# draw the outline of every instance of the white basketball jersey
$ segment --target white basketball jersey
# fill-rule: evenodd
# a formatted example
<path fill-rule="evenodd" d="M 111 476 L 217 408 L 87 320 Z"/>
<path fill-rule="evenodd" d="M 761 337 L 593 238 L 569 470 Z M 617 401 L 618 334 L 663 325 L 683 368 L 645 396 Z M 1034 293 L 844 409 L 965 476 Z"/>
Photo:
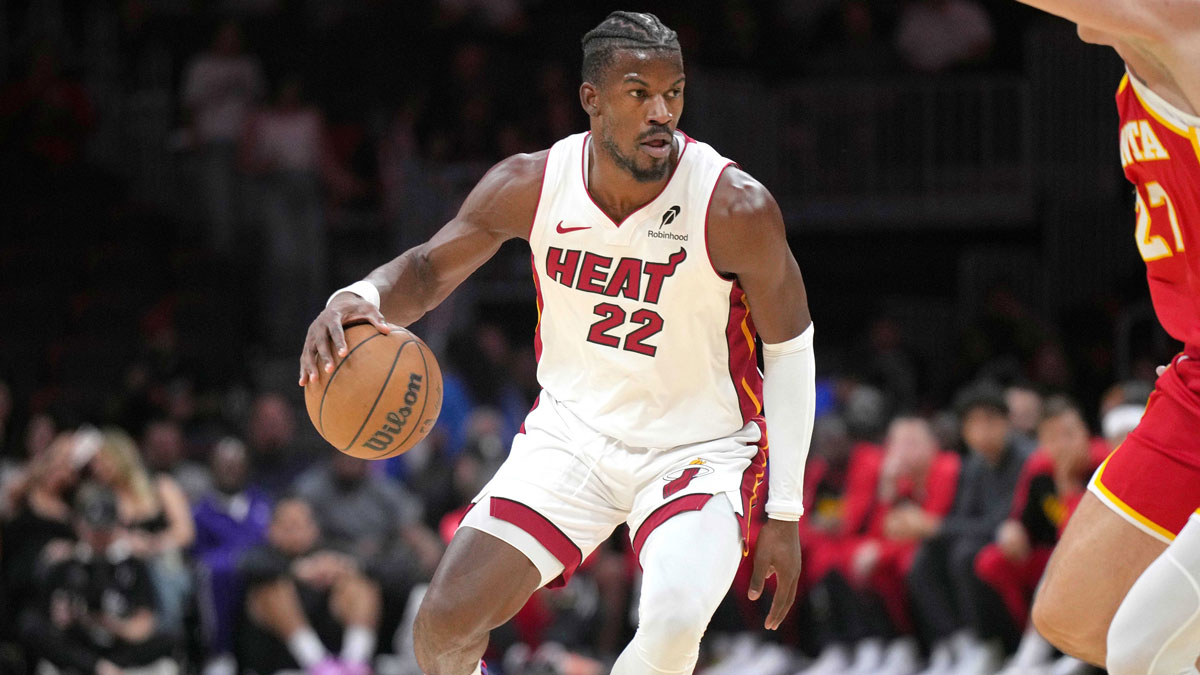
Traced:
<path fill-rule="evenodd" d="M 540 199 L 529 238 L 538 293 L 539 321 L 535 339 L 539 382 L 548 393 L 594 429 L 635 447 L 665 448 L 732 435 L 761 411 L 761 376 L 754 357 L 755 330 L 743 292 L 737 282 L 718 275 L 709 260 L 706 237 L 707 212 L 716 183 L 730 162 L 707 145 L 675 132 L 678 163 L 662 193 L 617 224 L 594 202 L 585 186 L 590 133 L 574 135 L 557 142 L 549 152 Z"/>

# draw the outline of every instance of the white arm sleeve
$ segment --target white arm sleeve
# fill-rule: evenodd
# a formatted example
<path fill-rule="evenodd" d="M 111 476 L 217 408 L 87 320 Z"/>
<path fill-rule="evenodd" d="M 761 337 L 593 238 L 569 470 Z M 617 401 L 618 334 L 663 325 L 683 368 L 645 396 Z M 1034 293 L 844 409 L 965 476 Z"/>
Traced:
<path fill-rule="evenodd" d="M 764 368 L 763 394 L 769 447 L 769 492 L 765 507 L 768 517 L 780 520 L 797 521 L 803 513 L 803 495 L 804 471 L 813 429 L 815 409 L 815 362 L 813 346 L 813 328 L 811 324 L 799 335 L 780 344 L 763 344 Z"/>

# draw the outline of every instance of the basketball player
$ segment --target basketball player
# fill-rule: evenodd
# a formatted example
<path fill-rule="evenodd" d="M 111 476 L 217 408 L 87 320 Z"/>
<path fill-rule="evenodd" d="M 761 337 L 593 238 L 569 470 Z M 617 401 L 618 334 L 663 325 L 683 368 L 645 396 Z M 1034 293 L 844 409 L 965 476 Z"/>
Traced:
<path fill-rule="evenodd" d="M 566 583 L 578 565 L 624 521 L 644 571 L 636 635 L 614 664 L 616 675 L 692 673 L 705 626 L 729 587 L 743 554 L 744 528 L 766 464 L 763 408 L 771 441 L 768 520 L 757 541 L 750 598 L 760 597 L 766 576 L 776 575 L 777 588 L 764 627 L 777 629 L 794 599 L 800 566 L 799 527 L 802 477 L 814 412 L 813 334 L 802 277 L 788 246 L 780 210 L 766 189 L 730 161 L 676 129 L 683 108 L 685 77 L 677 35 L 651 14 L 615 12 L 583 37 L 582 106 L 590 118 L 590 132 L 567 137 L 546 151 L 504 159 L 479 181 L 455 218 L 433 237 L 336 295 L 310 327 L 300 365 L 302 386 L 345 351 L 342 324 L 364 318 L 386 333 L 388 321 L 407 326 L 436 305 L 509 239 L 519 237 L 530 242 L 540 316 L 534 338 L 542 392 L 496 477 L 479 493 L 436 571 L 415 623 L 415 649 L 421 668 L 430 675 L 478 674 L 489 631 L 511 618 L 537 587 Z M 755 335 L 764 342 L 765 379 L 755 365 Z"/>
<path fill-rule="evenodd" d="M 1081 39 L 1113 47 L 1125 61 L 1128 72 L 1118 88 L 1121 161 L 1128 179 L 1136 186 L 1136 242 L 1147 267 L 1151 296 L 1160 322 L 1171 335 L 1185 344 L 1185 349 L 1160 376 L 1141 423 L 1096 472 L 1051 559 L 1033 610 L 1034 625 L 1051 641 L 1068 653 L 1096 664 L 1106 664 L 1111 673 L 1193 673 L 1200 650 L 1200 516 L 1192 516 L 1200 504 L 1200 304 L 1200 4 L 1195 0 L 1022 0 L 1029 4 L 1078 23 Z"/>

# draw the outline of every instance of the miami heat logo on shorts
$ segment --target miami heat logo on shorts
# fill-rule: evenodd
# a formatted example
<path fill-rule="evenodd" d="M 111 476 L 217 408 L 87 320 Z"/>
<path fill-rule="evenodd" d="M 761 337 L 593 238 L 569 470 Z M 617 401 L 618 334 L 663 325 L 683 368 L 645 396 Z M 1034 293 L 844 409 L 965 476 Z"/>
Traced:
<path fill-rule="evenodd" d="M 682 490 L 696 477 L 713 473 L 713 469 L 705 464 L 704 460 L 699 458 L 690 462 L 688 466 L 673 471 L 665 475 L 664 480 L 668 482 L 663 489 L 663 498 L 668 498 Z"/>

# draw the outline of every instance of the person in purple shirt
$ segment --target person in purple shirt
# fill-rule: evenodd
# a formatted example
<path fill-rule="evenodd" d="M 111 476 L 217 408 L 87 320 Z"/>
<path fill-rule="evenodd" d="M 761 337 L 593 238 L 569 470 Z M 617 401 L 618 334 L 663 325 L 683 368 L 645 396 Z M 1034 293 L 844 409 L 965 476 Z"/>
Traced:
<path fill-rule="evenodd" d="M 264 541 L 272 510 L 270 501 L 262 491 L 247 484 L 249 465 L 246 447 L 241 441 L 228 436 L 215 446 L 211 459 L 214 489 L 193 507 L 196 535 L 193 552 L 198 578 L 198 600 L 211 658 L 205 672 L 215 675 L 236 672 L 233 656 L 234 626 L 243 601 L 244 589 L 237 571 L 238 562 L 244 552 Z"/>

